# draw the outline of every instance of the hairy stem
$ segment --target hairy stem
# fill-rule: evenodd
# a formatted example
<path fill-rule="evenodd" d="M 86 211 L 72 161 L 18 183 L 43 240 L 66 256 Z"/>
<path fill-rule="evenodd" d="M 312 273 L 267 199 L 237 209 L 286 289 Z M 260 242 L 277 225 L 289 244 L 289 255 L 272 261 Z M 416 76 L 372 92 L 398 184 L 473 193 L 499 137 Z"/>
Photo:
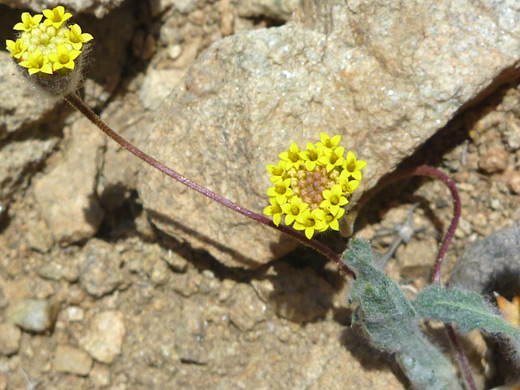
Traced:
<path fill-rule="evenodd" d="M 171 169 L 138 148 L 115 132 L 90 109 L 77 94 L 69 94 L 64 97 L 64 100 L 80 112 L 95 125 L 122 147 L 143 161 L 170 177 L 209 198 L 251 219 L 270 227 L 278 230 L 296 239 L 307 246 L 312 248 L 338 264 L 342 270 L 352 277 L 356 277 L 355 273 L 341 261 L 341 256 L 330 248 L 322 243 L 314 239 L 308 240 L 305 235 L 285 225 L 276 226 L 271 220 L 264 216 L 256 213 L 237 204 L 213 192 Z"/>

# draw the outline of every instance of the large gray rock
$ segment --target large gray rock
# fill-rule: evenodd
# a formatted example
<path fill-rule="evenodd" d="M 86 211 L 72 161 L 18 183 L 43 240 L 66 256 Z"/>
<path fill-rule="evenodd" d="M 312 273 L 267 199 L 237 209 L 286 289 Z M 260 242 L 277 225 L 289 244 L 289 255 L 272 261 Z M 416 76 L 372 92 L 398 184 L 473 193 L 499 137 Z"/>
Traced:
<path fill-rule="evenodd" d="M 158 159 L 192 179 L 241 205 L 260 213 L 269 202 L 265 193 L 270 184 L 265 169 L 266 164 L 278 162 L 277 156 L 294 141 L 301 145 L 318 141 L 320 131 L 343 135 L 343 145 L 369 163 L 358 196 L 373 185 L 453 117 L 455 113 L 518 74 L 520 11 L 506 3 L 489 7 L 469 1 L 460 1 L 455 4 L 412 1 L 395 8 L 386 1 L 356 2 L 308 0 L 302 3 L 296 22 L 281 27 L 244 32 L 215 43 L 193 64 L 184 81 L 157 111 L 155 123 L 149 129 L 149 148 Z M 210 251 L 217 259 L 230 266 L 256 267 L 291 250 L 295 244 L 276 232 L 232 212 L 151 169 L 143 169 L 139 187 L 140 195 L 154 223 L 168 233 Z"/>
<path fill-rule="evenodd" d="M 516 224 L 512 227 L 501 229 L 470 245 L 460 257 L 451 272 L 449 283 L 450 287 L 457 287 L 472 290 L 482 294 L 490 294 L 495 290 L 504 295 L 513 294 L 517 291 L 520 278 L 520 225 Z"/>

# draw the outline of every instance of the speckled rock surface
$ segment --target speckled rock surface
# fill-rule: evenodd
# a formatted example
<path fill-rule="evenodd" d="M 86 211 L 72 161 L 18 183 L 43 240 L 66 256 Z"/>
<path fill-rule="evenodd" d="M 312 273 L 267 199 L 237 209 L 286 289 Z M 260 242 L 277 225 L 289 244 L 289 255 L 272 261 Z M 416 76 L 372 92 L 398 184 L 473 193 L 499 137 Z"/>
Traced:
<path fill-rule="evenodd" d="M 81 287 L 89 294 L 96 297 L 100 297 L 114 291 L 123 282 L 123 275 L 120 269 L 121 259 L 118 252 L 110 245 L 103 241 L 92 239 L 85 247 L 78 258 L 79 278 Z"/>
<path fill-rule="evenodd" d="M 55 318 L 55 309 L 49 301 L 40 299 L 24 299 L 15 303 L 8 308 L 8 317 L 11 322 L 23 329 L 32 332 L 43 332 L 49 330 L 53 325 Z"/>
<path fill-rule="evenodd" d="M 57 101 L 50 98 L 46 98 L 31 87 L 27 83 L 18 73 L 16 66 L 10 57 L 8 52 L 0 51 L 0 141 L 4 139 L 11 133 L 22 130 L 35 123 L 41 120 L 41 117 L 47 113 L 56 105 Z"/>
<path fill-rule="evenodd" d="M 125 326 L 122 312 L 115 311 L 105 311 L 94 316 L 91 320 L 89 329 L 84 337 L 79 341 L 83 348 L 95 359 L 101 362 L 108 364 L 112 363 L 116 357 L 121 353 L 122 344 L 125 333 Z"/>
<path fill-rule="evenodd" d="M 85 352 L 79 349 L 69 345 L 59 345 L 56 349 L 53 363 L 55 371 L 68 373 L 83 376 L 88 375 L 92 367 L 93 362 L 91 357 Z"/>
<path fill-rule="evenodd" d="M 105 141 L 104 137 L 87 119 L 80 119 L 71 127 L 61 163 L 55 166 L 50 166 L 47 174 L 37 181 L 34 188 L 34 194 L 40 207 L 42 216 L 56 241 L 64 245 L 83 240 L 92 236 L 96 231 L 103 218 L 103 212 L 94 194 L 96 186 L 97 176 L 101 161 L 101 154 Z"/>
<path fill-rule="evenodd" d="M 280 27 L 240 33 L 216 43 L 200 56 L 182 83 L 157 111 L 156 123 L 150 130 L 149 142 L 156 158 L 201 184 L 241 205 L 260 213 L 268 203 L 265 192 L 269 185 L 264 165 L 277 161 L 277 155 L 295 141 L 302 145 L 319 140 L 319 131 L 342 134 L 345 147 L 354 151 L 369 163 L 362 186 L 355 196 L 360 196 L 453 117 L 462 107 L 479 99 L 497 85 L 514 76 L 520 52 L 516 37 L 520 29 L 520 11 L 505 4 L 491 8 L 480 7 L 467 0 L 454 5 L 411 2 L 399 8 L 382 1 L 348 4 L 342 1 L 303 2 L 297 22 Z M 231 266 L 256 267 L 290 251 L 295 245 L 285 237 L 222 207 L 151 169 L 144 169 L 138 190 L 154 223 L 163 231 L 210 251 L 220 261 Z"/>
<path fill-rule="evenodd" d="M 0 0 L 0 4 L 5 4 L 11 7 L 15 7 L 23 9 L 27 9 L 29 8 L 34 11 L 40 12 L 44 9 L 48 8 L 52 8 L 56 6 L 61 5 L 68 9 L 77 13 L 81 12 L 94 13 L 97 17 L 101 17 L 121 4 L 125 0 L 44 0 Z"/>
<path fill-rule="evenodd" d="M 245 1 L 238 1 L 236 5 L 239 15 L 246 17 L 255 17 L 264 16 L 273 17 L 277 19 L 289 20 L 294 12 L 297 8 L 301 0 L 247 0 Z"/>

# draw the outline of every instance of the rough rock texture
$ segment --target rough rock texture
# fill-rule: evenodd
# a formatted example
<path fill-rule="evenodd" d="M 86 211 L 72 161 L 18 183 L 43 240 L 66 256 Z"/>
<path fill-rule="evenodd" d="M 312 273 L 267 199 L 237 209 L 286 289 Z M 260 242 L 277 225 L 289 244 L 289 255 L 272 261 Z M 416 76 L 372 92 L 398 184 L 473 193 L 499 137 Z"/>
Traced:
<path fill-rule="evenodd" d="M 60 139 L 64 119 L 68 112 L 57 100 L 49 97 L 36 89 L 17 72 L 8 52 L 1 50 L 0 55 L 0 162 L 0 205 L 4 210 L 11 203 L 16 192 L 25 188 L 32 179 L 35 170 L 43 165 L 44 161 L 51 155 Z M 85 81 L 86 99 L 89 105 L 94 107 L 106 101 L 119 83 L 126 60 L 126 52 L 135 30 L 133 15 L 135 7 L 131 5 L 119 7 L 117 16 L 109 15 L 100 21 L 93 16 L 75 16 L 72 22 L 81 24 L 83 30 L 93 34 L 96 38 L 91 50 L 84 74 L 94 76 Z M 0 4 L 0 35 L 7 39 L 13 39 L 15 33 L 11 27 L 20 20 L 19 11 L 11 10 Z M 38 8 L 38 2 L 21 1 L 16 4 L 27 8 L 30 3 Z M 77 6 L 87 7 L 95 2 L 76 1 Z M 57 2 L 42 2 L 51 7 Z M 110 35 L 111 39 L 96 39 Z M 98 6 L 104 2 L 97 2 Z"/>
<path fill-rule="evenodd" d="M 449 285 L 453 287 L 461 287 L 481 293 L 490 294 L 495 290 L 504 295 L 509 294 L 517 294 L 519 286 L 520 274 L 520 224 L 512 227 L 499 230 L 470 246 L 458 260 L 451 274 Z"/>
<path fill-rule="evenodd" d="M 239 15 L 245 17 L 257 17 L 264 16 L 276 18 L 276 19 L 289 20 L 294 12 L 297 8 L 301 0 L 248 0 L 246 1 L 238 1 L 237 7 Z"/>
<path fill-rule="evenodd" d="M 52 8 L 58 5 L 62 5 L 68 10 L 76 13 L 83 12 L 93 13 L 98 17 L 102 17 L 111 10 L 121 4 L 124 0 L 48 0 L 0 0 L 0 4 L 5 4 L 14 7 L 25 9 L 29 8 L 36 12 L 40 12 L 44 9 L 48 8 Z"/>
<path fill-rule="evenodd" d="M 20 346 L 21 334 L 21 330 L 13 324 L 9 322 L 0 323 L 0 355 L 4 355 L 8 356 L 18 352 Z"/>
<path fill-rule="evenodd" d="M 95 196 L 95 191 L 102 150 L 105 143 L 105 139 L 101 132 L 86 119 L 80 119 L 72 126 L 69 139 L 64 148 L 62 161 L 57 165 L 50 168 L 47 174 L 37 181 L 34 188 L 34 194 L 40 206 L 42 216 L 53 235 L 56 241 L 64 245 L 83 240 L 92 236 L 96 231 L 103 217 L 103 212 Z"/>
<path fill-rule="evenodd" d="M 56 105 L 56 101 L 46 98 L 33 88 L 20 76 L 7 52 L 0 51 L 0 162 L 0 203 L 7 206 L 15 192 L 27 183 L 26 172 L 37 166 L 40 161 L 49 155 L 57 142 L 57 138 L 47 135 L 30 138 L 24 134 L 29 130 L 34 130 L 34 126 L 49 114 Z M 4 144 L 9 137 L 13 137 L 11 142 Z"/>
<path fill-rule="evenodd" d="M 91 357 L 85 352 L 69 345 L 59 345 L 56 349 L 54 357 L 54 369 L 59 372 L 63 372 L 83 376 L 88 375 L 92 367 L 93 361 Z"/>
<path fill-rule="evenodd" d="M 95 359 L 101 362 L 108 364 L 112 363 L 116 356 L 121 353 L 122 344 L 125 333 L 125 326 L 122 313 L 117 311 L 105 311 L 94 316 L 91 321 L 89 330 L 85 336 L 80 341 L 84 349 Z"/>
<path fill-rule="evenodd" d="M 268 202 L 264 194 L 269 185 L 264 165 L 277 161 L 277 155 L 294 141 L 301 145 L 318 140 L 320 131 L 342 134 L 345 147 L 354 151 L 369 164 L 365 171 L 366 178 L 356 196 L 373 185 L 440 128 L 462 107 L 475 101 L 501 83 L 517 74 L 516 67 L 520 54 L 517 38 L 520 28 L 520 10 L 504 4 L 489 7 L 464 0 L 455 4 L 414 1 L 397 7 L 383 1 L 346 4 L 341 0 L 313 1 L 302 2 L 296 22 L 280 27 L 240 33 L 216 43 L 200 56 L 181 85 L 157 111 L 156 122 L 150 130 L 150 148 L 158 159 L 175 169 L 181 167 L 183 174 L 241 205 L 260 213 Z M 285 237 L 222 207 L 151 169 L 144 169 L 138 190 L 154 223 L 168 233 L 210 251 L 216 258 L 230 266 L 255 267 L 288 252 L 295 245 Z"/>
<path fill-rule="evenodd" d="M 122 282 L 122 276 L 120 268 L 121 259 L 116 249 L 112 246 L 104 241 L 92 239 L 85 247 L 81 254 L 78 262 L 80 279 L 80 284 L 88 294 L 96 297 L 100 297 L 114 291 Z"/>
<path fill-rule="evenodd" d="M 49 112 L 56 104 L 57 101 L 49 98 L 46 99 L 25 81 L 16 68 L 16 66 L 6 51 L 0 51 L 0 141 L 4 139 L 11 133 L 25 129 L 32 124 L 40 121 L 42 116 Z"/>
<path fill-rule="evenodd" d="M 11 322 L 25 330 L 33 332 L 43 332 L 49 330 L 53 325 L 55 318 L 55 308 L 51 305 L 49 301 L 41 299 L 25 299 L 11 305 L 8 309 L 8 316 Z"/>

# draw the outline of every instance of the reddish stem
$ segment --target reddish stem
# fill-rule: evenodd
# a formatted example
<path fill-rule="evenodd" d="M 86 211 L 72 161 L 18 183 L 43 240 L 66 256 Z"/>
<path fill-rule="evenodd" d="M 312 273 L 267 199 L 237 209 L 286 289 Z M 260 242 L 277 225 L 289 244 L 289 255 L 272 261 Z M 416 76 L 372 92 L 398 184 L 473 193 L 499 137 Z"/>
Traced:
<path fill-rule="evenodd" d="M 400 177 L 407 176 L 416 176 L 416 175 L 433 177 L 442 181 L 449 189 L 451 193 L 453 201 L 453 217 L 442 242 L 435 261 L 433 271 L 433 281 L 437 284 L 441 285 L 441 268 L 444 257 L 452 240 L 461 215 L 461 200 L 455 182 L 447 175 L 441 171 L 435 168 L 427 166 L 420 166 L 400 172 Z M 455 352 L 456 358 L 468 388 L 471 390 L 476 390 L 476 386 L 471 373 L 469 362 L 457 337 L 453 327 L 450 323 L 446 323 L 445 328 L 451 344 Z"/>
<path fill-rule="evenodd" d="M 437 255 L 433 270 L 433 281 L 438 284 L 441 284 L 441 268 L 444 257 L 452 240 L 461 215 L 461 201 L 455 182 L 447 175 L 441 171 L 433 167 L 425 166 L 420 166 L 403 171 L 399 176 L 427 176 L 436 178 L 442 181 L 449 189 L 451 193 L 453 201 L 453 217 L 444 237 Z"/>
<path fill-rule="evenodd" d="M 169 168 L 154 158 L 139 149 L 118 134 L 113 130 L 103 121 L 87 106 L 83 102 L 80 97 L 74 94 L 70 94 L 63 97 L 69 104 L 80 112 L 95 125 L 122 147 L 143 161 L 170 177 L 176 180 L 190 188 L 227 207 L 249 218 L 286 234 L 296 239 L 307 246 L 312 248 L 338 264 L 342 270 L 355 279 L 356 275 L 350 268 L 341 261 L 341 255 L 335 252 L 330 248 L 322 243 L 314 239 L 308 240 L 305 235 L 285 225 L 281 225 L 277 226 L 268 218 L 243 207 L 219 195 L 196 183 L 184 176 Z"/>

